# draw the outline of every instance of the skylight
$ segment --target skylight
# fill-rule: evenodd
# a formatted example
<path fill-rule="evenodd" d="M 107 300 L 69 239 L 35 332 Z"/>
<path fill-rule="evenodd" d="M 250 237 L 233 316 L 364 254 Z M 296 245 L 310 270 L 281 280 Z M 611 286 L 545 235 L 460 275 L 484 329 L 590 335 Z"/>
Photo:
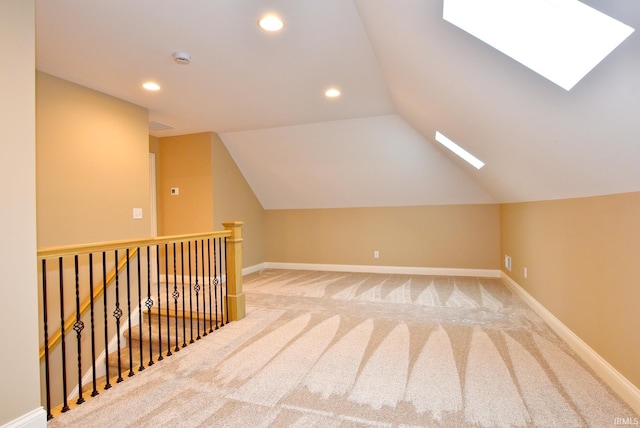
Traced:
<path fill-rule="evenodd" d="M 436 130 L 435 139 L 443 145 L 477 169 L 483 168 L 484 163 L 461 147 L 457 144 Z"/>
<path fill-rule="evenodd" d="M 443 19 L 462 29 L 529 68 L 568 91 L 631 34 L 634 29 L 576 0 L 444 0 Z"/>

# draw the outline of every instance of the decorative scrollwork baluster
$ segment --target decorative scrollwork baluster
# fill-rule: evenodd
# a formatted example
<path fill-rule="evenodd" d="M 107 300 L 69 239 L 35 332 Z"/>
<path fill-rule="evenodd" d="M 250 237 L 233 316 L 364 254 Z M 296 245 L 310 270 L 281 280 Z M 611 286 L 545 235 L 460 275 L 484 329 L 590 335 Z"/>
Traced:
<path fill-rule="evenodd" d="M 166 242 L 164 247 L 165 253 L 165 281 L 166 303 L 166 313 L 167 335 L 167 346 L 168 350 L 166 356 L 172 356 L 171 345 L 171 336 L 170 313 L 169 288 L 169 276 L 168 253 L 168 245 Z"/>
<path fill-rule="evenodd" d="M 151 276 L 152 278 L 151 261 L 150 246 L 147 246 L 147 298 L 145 301 L 145 305 L 147 308 L 148 319 L 149 341 L 149 360 L 148 365 L 151 366 L 154 364 L 153 357 L 153 351 L 152 328 L 152 316 L 151 309 L 154 303 L 151 294 Z"/>
<path fill-rule="evenodd" d="M 80 298 L 79 262 L 79 258 L 77 253 L 74 258 L 75 288 L 75 306 L 76 320 L 73 326 L 73 330 L 76 332 L 77 352 L 78 385 L 79 395 L 76 404 L 80 404 L 84 403 L 82 387 L 82 357 L 81 334 L 84 328 L 84 323 L 81 321 Z"/>
<path fill-rule="evenodd" d="M 119 383 L 123 381 L 122 374 L 121 351 L 120 326 L 120 320 L 123 314 L 121 307 L 120 309 L 119 292 L 119 283 L 118 260 L 118 250 L 114 250 L 116 270 L 115 268 L 115 310 L 113 311 L 113 315 L 116 320 L 116 327 L 117 349 L 117 357 L 118 377 L 116 382 Z"/>
<path fill-rule="evenodd" d="M 197 334 L 196 341 L 201 339 L 200 333 L 199 300 L 199 294 L 200 288 L 198 276 L 198 244 L 196 240 L 194 245 L 195 249 L 195 284 L 193 288 L 195 292 L 196 298 L 196 316 Z"/>
<path fill-rule="evenodd" d="M 219 328 L 218 323 L 218 277 L 219 271 L 218 273 L 217 253 L 216 240 L 214 237 L 213 242 L 213 252 L 214 270 L 214 274 L 212 280 L 214 291 L 215 305 L 215 327 L 216 331 Z"/>
<path fill-rule="evenodd" d="M 180 295 L 177 289 L 177 282 L 176 259 L 176 244 L 174 241 L 173 246 L 173 272 L 174 284 L 172 296 L 174 300 L 174 310 L 175 332 L 175 345 L 174 352 L 180 351 L 178 344 L 178 299 Z"/>

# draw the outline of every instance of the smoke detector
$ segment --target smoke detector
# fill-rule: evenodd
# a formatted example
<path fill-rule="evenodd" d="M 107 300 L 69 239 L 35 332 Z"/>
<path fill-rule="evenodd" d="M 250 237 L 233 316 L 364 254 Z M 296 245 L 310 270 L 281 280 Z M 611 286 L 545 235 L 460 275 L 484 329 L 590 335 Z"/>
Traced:
<path fill-rule="evenodd" d="M 174 52 L 173 57 L 175 62 L 182 65 L 186 65 L 190 63 L 191 59 L 191 55 L 189 53 L 183 52 Z"/>

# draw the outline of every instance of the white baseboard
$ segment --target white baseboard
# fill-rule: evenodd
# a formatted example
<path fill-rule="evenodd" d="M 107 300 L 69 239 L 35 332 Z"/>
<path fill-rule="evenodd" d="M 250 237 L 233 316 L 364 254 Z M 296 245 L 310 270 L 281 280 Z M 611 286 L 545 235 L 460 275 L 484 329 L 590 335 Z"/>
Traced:
<path fill-rule="evenodd" d="M 504 282 L 536 312 L 588 365 L 636 412 L 640 415 L 640 390 L 612 366 L 549 311 L 517 283 L 502 271 L 501 276 Z"/>
<path fill-rule="evenodd" d="M 270 268 L 275 269 L 307 270 L 326 271 L 368 273 L 397 274 L 420 275 L 451 276 L 481 277 L 500 278 L 500 270 L 496 269 L 475 269 L 453 268 L 413 267 L 391 266 L 357 265 L 321 264 L 290 263 L 270 262 L 266 262 L 259 265 L 261 269 L 255 269 L 257 270 Z"/>
<path fill-rule="evenodd" d="M 31 411 L 1 426 L 1 428 L 47 428 L 47 413 L 42 407 L 38 407 L 38 408 Z"/>
<path fill-rule="evenodd" d="M 247 275 L 265 269 L 267 269 L 267 263 L 262 263 L 248 267 L 243 268 L 242 271 L 242 276 Z"/>

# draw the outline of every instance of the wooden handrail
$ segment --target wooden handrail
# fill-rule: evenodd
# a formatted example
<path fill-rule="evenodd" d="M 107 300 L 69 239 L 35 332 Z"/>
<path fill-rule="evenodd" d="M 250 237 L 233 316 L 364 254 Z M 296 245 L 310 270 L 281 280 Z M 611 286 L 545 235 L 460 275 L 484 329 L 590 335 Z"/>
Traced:
<path fill-rule="evenodd" d="M 151 238 L 114 241 L 91 244 L 86 244 L 62 246 L 44 248 L 37 251 L 37 255 L 38 259 L 46 259 L 83 254 L 113 250 L 157 245 L 166 243 L 181 242 L 206 238 L 227 237 L 231 237 L 231 230 L 220 231 L 182 235 L 167 236 Z"/>
<path fill-rule="evenodd" d="M 124 268 L 127 262 L 133 259 L 137 255 L 138 251 L 137 248 L 129 252 L 129 257 L 122 257 L 117 266 L 106 276 L 106 283 L 99 284 L 94 290 L 93 296 L 90 296 L 85 299 L 80 306 L 80 318 L 89 310 L 92 300 L 95 301 L 100 297 L 105 290 L 115 279 L 117 272 L 121 272 Z M 48 341 L 49 352 L 60 343 L 62 338 L 62 328 L 58 328 L 51 336 Z M 77 313 L 75 312 L 67 318 L 64 323 L 64 334 L 66 335 L 73 327 L 77 319 Z M 40 361 L 44 360 L 45 354 L 45 348 L 44 346 L 40 348 L 39 355 Z"/>

